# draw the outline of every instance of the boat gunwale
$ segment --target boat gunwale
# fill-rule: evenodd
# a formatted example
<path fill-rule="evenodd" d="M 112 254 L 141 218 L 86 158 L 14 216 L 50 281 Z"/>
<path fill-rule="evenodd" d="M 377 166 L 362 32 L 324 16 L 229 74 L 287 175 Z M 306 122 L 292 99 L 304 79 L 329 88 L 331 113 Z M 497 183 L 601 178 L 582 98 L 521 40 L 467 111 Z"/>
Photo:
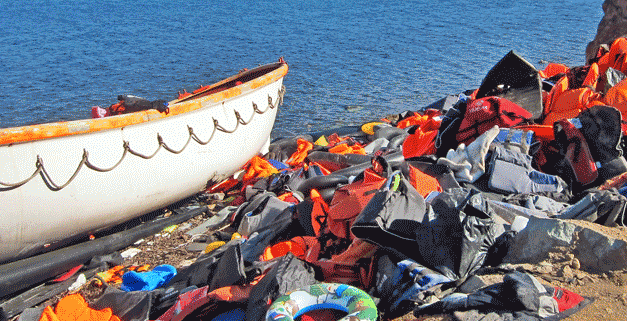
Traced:
<path fill-rule="evenodd" d="M 284 77 L 288 70 L 288 65 L 280 60 L 280 62 L 263 65 L 252 69 L 243 71 L 208 86 L 201 91 L 184 98 L 170 101 L 168 105 L 169 113 L 162 113 L 154 109 L 107 117 L 38 124 L 0 129 L 0 146 L 37 140 L 41 140 L 73 135 L 86 134 L 106 130 L 120 128 L 165 119 L 190 112 L 202 108 L 204 102 L 211 101 L 216 103 L 256 89 L 274 82 Z M 211 91 L 227 84 L 262 72 L 267 69 L 268 71 L 239 85 L 230 86 L 213 93 Z"/>

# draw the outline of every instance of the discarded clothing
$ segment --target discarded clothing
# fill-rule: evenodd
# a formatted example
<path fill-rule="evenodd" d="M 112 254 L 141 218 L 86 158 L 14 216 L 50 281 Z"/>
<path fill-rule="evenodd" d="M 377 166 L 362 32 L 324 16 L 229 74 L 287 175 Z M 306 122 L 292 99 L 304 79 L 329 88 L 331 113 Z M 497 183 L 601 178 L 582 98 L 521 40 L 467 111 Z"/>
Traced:
<path fill-rule="evenodd" d="M 152 271 L 144 272 L 129 271 L 122 276 L 122 283 L 121 289 L 125 291 L 146 291 L 153 290 L 168 283 L 177 273 L 176 268 L 170 265 L 164 264 L 155 267 Z"/>
<path fill-rule="evenodd" d="M 492 190 L 506 194 L 514 194 L 544 192 L 562 192 L 567 190 L 567 184 L 561 177 L 544 173 L 533 169 L 531 163 L 532 161 L 531 156 L 496 146 L 491 159 L 488 171 L 489 178 L 488 185 Z"/>
<path fill-rule="evenodd" d="M 498 126 L 495 126 L 483 133 L 475 140 L 466 147 L 463 143 L 458 146 L 456 150 L 449 150 L 445 158 L 438 159 L 438 163 L 449 166 L 455 173 L 456 179 L 460 182 L 474 182 L 486 172 L 485 160 L 491 143 L 496 138 L 500 131 Z"/>
<path fill-rule="evenodd" d="M 109 109 L 106 109 L 99 106 L 92 106 L 91 111 L 92 118 L 103 118 L 111 115 L 109 111 Z"/>
<path fill-rule="evenodd" d="M 483 288 L 471 294 L 455 293 L 444 298 L 437 302 L 417 307 L 414 311 L 415 316 L 449 313 L 456 311 L 468 311 L 475 310 L 473 314 L 462 315 L 461 320 L 477 320 L 477 315 L 482 316 L 492 312 L 498 316 L 497 320 L 542 320 L 549 318 L 556 320 L 563 319 L 584 307 L 592 301 L 566 289 L 543 285 L 532 275 L 519 272 L 513 272 L 506 275 L 503 282 Z"/>
<path fill-rule="evenodd" d="M 515 129 L 509 128 L 500 128 L 499 132 L 492 142 L 490 146 L 498 145 L 502 146 L 507 149 L 516 151 L 525 154 L 529 154 L 531 148 L 534 143 L 534 132 L 530 130 Z"/>
<path fill-rule="evenodd" d="M 599 190 L 591 189 L 578 201 L 574 204 L 557 213 L 557 217 L 563 219 L 574 219 L 583 220 L 611 227 L 616 225 L 623 226 L 627 226 L 627 198 L 614 189 L 610 190 Z"/>
<path fill-rule="evenodd" d="M 379 310 L 385 314 L 386 318 L 392 318 L 398 315 L 402 315 L 411 311 L 411 306 L 415 304 L 423 304 L 421 293 L 443 283 L 452 282 L 453 280 L 425 267 L 410 259 L 406 259 L 396 263 L 391 260 L 389 256 L 385 255 L 378 259 L 375 286 L 373 296 L 377 297 L 381 299 L 377 306 Z"/>

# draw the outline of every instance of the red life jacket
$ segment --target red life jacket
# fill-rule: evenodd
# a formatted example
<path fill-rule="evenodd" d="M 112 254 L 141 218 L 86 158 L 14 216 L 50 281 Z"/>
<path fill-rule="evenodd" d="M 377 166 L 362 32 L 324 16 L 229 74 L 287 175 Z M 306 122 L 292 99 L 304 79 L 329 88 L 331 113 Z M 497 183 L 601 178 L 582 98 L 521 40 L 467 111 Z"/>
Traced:
<path fill-rule="evenodd" d="M 467 145 L 474 141 L 479 136 L 496 125 L 502 128 L 508 128 L 525 123 L 530 122 L 532 118 L 532 114 L 520 106 L 504 98 L 493 96 L 472 100 L 468 106 L 461 123 L 456 138 L 459 144 L 464 143 Z"/>
<path fill-rule="evenodd" d="M 351 225 L 362 210 L 386 180 L 371 169 L 364 170 L 364 178 L 347 185 L 340 187 L 336 190 L 332 200 L 329 205 L 329 210 L 327 220 L 327 231 L 340 238 L 351 239 L 355 238 L 350 232 Z"/>
<path fill-rule="evenodd" d="M 574 179 L 583 185 L 586 185 L 594 182 L 598 177 L 598 170 L 585 138 L 583 135 L 569 119 L 562 119 L 556 123 L 556 131 L 560 132 L 564 131 L 558 135 L 562 135 L 566 138 L 561 140 L 569 143 L 565 147 L 565 153 L 564 158 L 566 162 L 570 167 L 574 175 Z"/>

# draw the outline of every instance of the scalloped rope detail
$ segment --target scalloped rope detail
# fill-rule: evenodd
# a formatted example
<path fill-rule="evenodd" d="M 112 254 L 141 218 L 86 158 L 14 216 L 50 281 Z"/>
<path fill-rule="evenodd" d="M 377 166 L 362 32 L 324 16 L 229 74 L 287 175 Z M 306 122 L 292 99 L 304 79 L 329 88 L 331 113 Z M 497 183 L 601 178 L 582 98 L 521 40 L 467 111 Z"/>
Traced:
<path fill-rule="evenodd" d="M 179 154 L 183 152 L 192 140 L 201 145 L 205 145 L 209 143 L 217 130 L 227 133 L 234 133 L 239 127 L 239 125 L 246 125 L 251 122 L 256 114 L 263 114 L 269 110 L 282 105 L 285 92 L 285 86 L 282 86 L 278 92 L 277 101 L 273 103 L 272 97 L 268 94 L 268 104 L 266 109 L 261 111 L 255 102 L 251 102 L 254 112 L 248 121 L 244 121 L 238 111 L 234 111 L 237 120 L 236 125 L 232 130 L 228 130 L 221 126 L 216 118 L 212 118 L 214 128 L 210 136 L 206 141 L 202 141 L 194 132 L 193 128 L 187 125 L 189 135 L 187 140 L 183 147 L 179 150 L 174 150 L 167 145 L 159 133 L 157 133 L 158 147 L 151 155 L 145 155 L 133 150 L 128 141 L 123 141 L 123 154 L 120 159 L 112 166 L 108 168 L 102 168 L 95 165 L 89 161 L 89 153 L 84 148 L 82 158 L 72 176 L 63 184 L 59 185 L 54 182 L 46 170 L 43 161 L 39 155 L 37 155 L 36 168 L 32 175 L 25 179 L 16 183 L 8 183 L 0 181 L 0 191 L 12 189 L 22 186 L 40 174 L 44 182 L 50 190 L 57 191 L 63 189 L 71 183 L 84 166 L 92 170 L 100 172 L 106 172 L 111 171 L 121 164 L 123 160 L 129 153 L 138 157 L 145 159 L 153 158 L 159 151 L 162 148 L 173 154 Z"/>

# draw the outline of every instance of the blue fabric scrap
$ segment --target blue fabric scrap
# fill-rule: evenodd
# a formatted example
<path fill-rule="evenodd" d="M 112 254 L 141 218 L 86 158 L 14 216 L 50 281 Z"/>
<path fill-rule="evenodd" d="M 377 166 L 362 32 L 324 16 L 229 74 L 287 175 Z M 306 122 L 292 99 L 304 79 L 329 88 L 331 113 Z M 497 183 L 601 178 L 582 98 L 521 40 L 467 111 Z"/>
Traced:
<path fill-rule="evenodd" d="M 123 274 L 122 279 L 123 285 L 122 283 L 121 289 L 128 292 L 133 291 L 148 291 L 153 290 L 168 283 L 177 273 L 175 266 L 164 264 L 155 267 L 152 271 L 142 272 L 129 271 Z"/>

